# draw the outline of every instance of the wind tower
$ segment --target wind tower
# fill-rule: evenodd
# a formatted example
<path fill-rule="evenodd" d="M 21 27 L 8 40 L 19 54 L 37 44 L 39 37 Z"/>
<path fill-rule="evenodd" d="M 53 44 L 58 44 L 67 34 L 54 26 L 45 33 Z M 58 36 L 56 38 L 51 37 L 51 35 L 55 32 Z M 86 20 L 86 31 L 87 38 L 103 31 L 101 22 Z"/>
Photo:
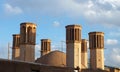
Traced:
<path fill-rule="evenodd" d="M 104 33 L 102 32 L 90 32 L 89 35 L 89 41 L 90 55 L 90 65 L 91 69 L 100 69 L 104 70 Z"/>
<path fill-rule="evenodd" d="M 36 24 L 31 23 L 27 22 L 23 23 L 21 23 L 20 26 L 20 59 L 23 61 L 33 62 L 35 58 L 35 51 L 36 37 Z"/>
<path fill-rule="evenodd" d="M 13 34 L 13 39 L 12 52 L 12 60 L 19 60 L 20 58 L 20 35 L 18 34 Z"/>
<path fill-rule="evenodd" d="M 67 65 L 66 63 L 67 67 L 79 68 L 78 67 L 81 69 L 81 31 L 82 27 L 79 25 L 67 25 L 66 28 L 66 61 Z"/>
<path fill-rule="evenodd" d="M 84 69 L 88 68 L 88 56 L 87 53 L 88 55 L 87 50 L 87 40 L 86 39 L 82 39 L 81 44 L 81 68 Z"/>
<path fill-rule="evenodd" d="M 42 56 L 49 53 L 51 50 L 51 40 L 49 39 L 41 39 L 41 56 Z"/>

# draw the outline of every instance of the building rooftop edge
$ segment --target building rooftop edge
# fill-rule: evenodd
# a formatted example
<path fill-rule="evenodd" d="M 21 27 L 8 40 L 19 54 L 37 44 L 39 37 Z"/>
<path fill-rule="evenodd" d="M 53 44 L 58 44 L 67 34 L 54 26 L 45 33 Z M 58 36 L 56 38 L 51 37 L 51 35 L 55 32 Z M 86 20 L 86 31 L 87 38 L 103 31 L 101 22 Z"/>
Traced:
<path fill-rule="evenodd" d="M 104 65 L 105 67 L 110 68 L 120 69 L 119 67 L 115 67 Z"/>
<path fill-rule="evenodd" d="M 90 34 L 95 34 L 93 33 L 97 34 L 95 33 L 100 33 L 104 34 L 104 32 L 98 31 L 94 31 L 92 32 L 87 33 Z"/>
<path fill-rule="evenodd" d="M 64 27 L 67 27 L 65 28 L 70 27 L 76 27 L 74 26 L 83 27 L 81 25 L 77 24 L 71 24 Z"/>
<path fill-rule="evenodd" d="M 37 24 L 30 22 L 23 22 L 19 25 L 28 24 L 37 25 Z"/>
<path fill-rule="evenodd" d="M 45 40 L 46 41 L 52 41 L 49 39 L 41 39 L 41 41 Z"/>

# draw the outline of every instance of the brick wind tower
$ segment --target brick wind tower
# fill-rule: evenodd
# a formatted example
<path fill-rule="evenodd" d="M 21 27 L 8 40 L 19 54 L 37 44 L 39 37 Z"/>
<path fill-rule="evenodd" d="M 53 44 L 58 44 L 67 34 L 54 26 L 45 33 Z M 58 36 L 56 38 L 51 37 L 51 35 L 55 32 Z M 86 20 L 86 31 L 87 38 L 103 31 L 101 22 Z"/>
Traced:
<path fill-rule="evenodd" d="M 27 22 L 29 23 L 25 22 L 27 23 L 21 23 L 20 26 L 20 60 L 24 61 L 33 62 L 35 59 L 35 50 L 36 36 L 36 24 L 31 23 Z"/>
<path fill-rule="evenodd" d="M 88 67 L 88 59 L 87 46 L 87 40 L 86 39 L 82 39 L 81 42 L 81 68 L 83 69 L 87 69 Z"/>
<path fill-rule="evenodd" d="M 79 67 L 81 70 L 81 29 L 82 29 L 80 25 L 67 25 L 66 28 L 66 61 L 67 65 L 66 63 L 67 67 L 73 67 L 74 68 Z"/>
<path fill-rule="evenodd" d="M 20 35 L 18 34 L 13 34 L 13 39 L 12 52 L 12 60 L 19 60 L 20 58 Z"/>
<path fill-rule="evenodd" d="M 41 39 L 41 56 L 42 56 L 49 53 L 51 50 L 51 40 L 49 39 Z"/>
<path fill-rule="evenodd" d="M 90 32 L 89 35 L 89 41 L 90 55 L 90 65 L 91 69 L 100 69 L 104 70 L 104 33 L 102 32 Z"/>

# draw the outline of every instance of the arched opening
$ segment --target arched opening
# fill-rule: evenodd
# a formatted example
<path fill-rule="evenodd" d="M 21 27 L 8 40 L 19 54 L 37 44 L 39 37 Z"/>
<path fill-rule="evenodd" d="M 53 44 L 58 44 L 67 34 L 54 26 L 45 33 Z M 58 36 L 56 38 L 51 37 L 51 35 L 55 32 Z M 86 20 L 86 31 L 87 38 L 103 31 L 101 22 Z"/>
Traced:
<path fill-rule="evenodd" d="M 30 43 L 32 42 L 31 37 L 32 39 L 32 27 L 29 26 L 27 30 L 27 42 Z"/>
<path fill-rule="evenodd" d="M 27 27 L 23 26 L 21 28 L 21 43 L 25 43 L 26 41 L 26 28 Z"/>

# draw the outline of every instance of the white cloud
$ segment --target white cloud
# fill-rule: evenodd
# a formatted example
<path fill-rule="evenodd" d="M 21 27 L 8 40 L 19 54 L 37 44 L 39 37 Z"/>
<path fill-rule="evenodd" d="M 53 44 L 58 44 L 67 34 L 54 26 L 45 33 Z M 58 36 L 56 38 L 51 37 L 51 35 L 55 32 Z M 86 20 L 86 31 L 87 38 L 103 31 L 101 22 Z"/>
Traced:
<path fill-rule="evenodd" d="M 89 50 L 89 41 L 87 41 L 87 47 Z"/>
<path fill-rule="evenodd" d="M 61 24 L 57 21 L 54 21 L 53 24 L 54 27 L 59 27 L 60 25 Z"/>
<path fill-rule="evenodd" d="M 112 58 L 116 61 L 120 63 L 120 49 L 118 48 L 113 48 L 112 53 Z"/>
<path fill-rule="evenodd" d="M 48 1 L 44 0 L 34 0 L 36 1 L 31 0 L 27 1 L 23 0 L 10 0 L 10 3 L 15 6 L 19 6 L 21 8 L 26 12 L 30 12 L 32 15 L 34 11 L 35 12 L 41 15 L 48 15 L 48 14 L 53 16 L 54 15 L 60 16 L 63 15 L 75 17 L 80 17 L 84 18 L 87 23 L 92 24 L 104 24 L 108 26 L 115 25 L 120 26 L 120 19 L 119 21 L 120 13 L 120 0 L 46 0 Z M 12 9 L 14 12 L 13 8 Z"/>
<path fill-rule="evenodd" d="M 110 36 L 119 37 L 120 36 L 120 32 L 110 32 L 109 34 Z"/>
<path fill-rule="evenodd" d="M 107 65 L 116 67 L 120 67 L 120 49 L 118 48 L 112 48 L 112 49 L 109 54 L 109 58 L 107 55 L 107 58 L 104 59 L 106 59 L 105 62 Z"/>
<path fill-rule="evenodd" d="M 12 5 L 8 4 L 4 4 L 4 9 L 6 13 L 8 13 L 12 14 L 10 13 L 15 14 L 19 14 L 23 12 L 22 9 L 21 9 L 18 7 L 17 6 L 13 7 Z"/>
<path fill-rule="evenodd" d="M 60 45 L 56 44 L 52 44 L 51 49 L 52 51 L 56 50 L 60 50 Z"/>
<path fill-rule="evenodd" d="M 107 45 L 114 45 L 118 44 L 118 40 L 114 39 L 107 39 L 106 42 Z"/>
<path fill-rule="evenodd" d="M 40 50 L 40 45 L 35 45 L 35 59 L 39 58 L 41 56 L 40 54 L 41 48 Z"/>

